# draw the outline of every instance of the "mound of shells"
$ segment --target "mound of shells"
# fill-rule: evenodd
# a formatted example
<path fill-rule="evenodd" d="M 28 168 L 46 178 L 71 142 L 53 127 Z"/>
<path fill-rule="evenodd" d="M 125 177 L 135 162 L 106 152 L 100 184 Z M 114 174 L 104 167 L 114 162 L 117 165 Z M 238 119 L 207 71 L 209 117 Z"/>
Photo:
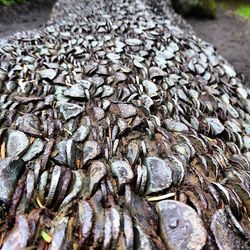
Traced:
<path fill-rule="evenodd" d="M 170 7 L 168 1 L 116 0 L 59 0 L 54 7 L 50 20 L 41 30 L 18 34 L 1 42 L 0 53 L 0 244 L 1 250 L 18 249 L 195 249 L 245 249 L 249 248 L 250 179 L 250 90 L 244 87 L 243 81 L 225 59 L 218 55 L 214 47 L 195 36 L 191 29 Z"/>

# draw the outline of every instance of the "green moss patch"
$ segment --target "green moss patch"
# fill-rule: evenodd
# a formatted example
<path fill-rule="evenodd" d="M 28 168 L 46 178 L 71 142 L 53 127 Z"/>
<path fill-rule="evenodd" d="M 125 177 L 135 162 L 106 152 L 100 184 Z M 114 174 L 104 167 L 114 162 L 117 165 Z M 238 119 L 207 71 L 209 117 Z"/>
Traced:
<path fill-rule="evenodd" d="M 173 6 L 177 12 L 183 15 L 191 15 L 200 16 L 215 17 L 216 13 L 216 1 L 214 0 L 172 0 Z"/>
<path fill-rule="evenodd" d="M 240 6 L 236 11 L 237 14 L 243 17 L 250 19 L 250 6 Z"/>
<path fill-rule="evenodd" d="M 27 1 L 25 0 L 0 0 L 0 5 L 4 5 L 7 6 L 17 3 L 22 3 Z"/>

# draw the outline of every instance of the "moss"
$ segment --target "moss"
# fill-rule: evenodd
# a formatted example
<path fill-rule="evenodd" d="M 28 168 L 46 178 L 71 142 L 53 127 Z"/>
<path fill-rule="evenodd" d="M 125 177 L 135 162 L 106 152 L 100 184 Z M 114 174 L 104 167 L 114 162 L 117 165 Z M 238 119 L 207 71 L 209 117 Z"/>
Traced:
<path fill-rule="evenodd" d="M 215 17 L 216 13 L 217 6 L 216 5 L 216 1 L 214 0 L 172 0 L 174 8 L 176 9 L 176 11 L 183 15 L 193 15 L 204 16 Z"/>
<path fill-rule="evenodd" d="M 250 19 L 250 6 L 240 6 L 236 11 L 237 14 L 243 17 Z"/>
<path fill-rule="evenodd" d="M 215 17 L 216 13 L 216 10 L 217 8 L 215 0 L 202 0 L 204 1 L 199 1 L 200 5 L 200 11 L 202 11 L 201 15 L 206 15 L 208 16 Z"/>
<path fill-rule="evenodd" d="M 7 6 L 17 3 L 22 3 L 27 1 L 25 0 L 0 0 L 0 5 L 4 5 Z"/>

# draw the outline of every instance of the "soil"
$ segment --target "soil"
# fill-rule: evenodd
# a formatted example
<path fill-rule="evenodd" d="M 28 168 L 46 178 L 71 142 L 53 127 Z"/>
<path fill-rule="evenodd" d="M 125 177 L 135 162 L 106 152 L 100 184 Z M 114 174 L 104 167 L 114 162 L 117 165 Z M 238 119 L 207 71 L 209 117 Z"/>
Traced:
<path fill-rule="evenodd" d="M 10 6 L 0 6 L 0 38 L 3 38 L 13 34 L 14 32 L 36 29 L 42 26 L 48 20 L 53 4 L 57 1 L 53 0 L 32 0 L 23 4 L 18 4 Z"/>
<path fill-rule="evenodd" d="M 224 56 L 235 68 L 238 74 L 244 74 L 247 85 L 250 85 L 250 20 L 244 18 L 237 15 L 234 8 L 230 9 L 225 8 L 220 6 L 218 10 L 217 17 L 216 19 L 193 18 L 186 18 L 187 22 L 188 22 L 192 25 L 194 30 L 198 36 L 204 40 L 209 42 L 213 44 L 218 50 L 220 54 Z"/>

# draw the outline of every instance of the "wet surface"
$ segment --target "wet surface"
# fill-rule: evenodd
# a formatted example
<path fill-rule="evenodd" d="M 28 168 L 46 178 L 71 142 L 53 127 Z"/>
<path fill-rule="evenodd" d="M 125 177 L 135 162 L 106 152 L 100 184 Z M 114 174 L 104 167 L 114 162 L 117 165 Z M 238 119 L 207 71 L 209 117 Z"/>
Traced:
<path fill-rule="evenodd" d="M 201 38 L 211 43 L 218 49 L 219 53 L 225 57 L 235 68 L 238 74 L 243 73 L 249 86 L 250 82 L 250 45 L 250 20 L 248 20 L 235 14 L 234 9 L 236 7 L 231 7 L 230 6 L 231 10 L 227 8 L 221 6 L 218 11 L 217 18 L 213 20 L 214 19 L 192 18 L 185 18 L 193 27 L 197 35 Z"/>
<path fill-rule="evenodd" d="M 3 37 L 9 36 L 16 32 L 29 30 L 36 29 L 42 26 L 48 19 L 55 0 L 32 0 L 32 1 L 22 4 L 10 6 L 0 6 L 0 38 L 5 38 Z"/>

